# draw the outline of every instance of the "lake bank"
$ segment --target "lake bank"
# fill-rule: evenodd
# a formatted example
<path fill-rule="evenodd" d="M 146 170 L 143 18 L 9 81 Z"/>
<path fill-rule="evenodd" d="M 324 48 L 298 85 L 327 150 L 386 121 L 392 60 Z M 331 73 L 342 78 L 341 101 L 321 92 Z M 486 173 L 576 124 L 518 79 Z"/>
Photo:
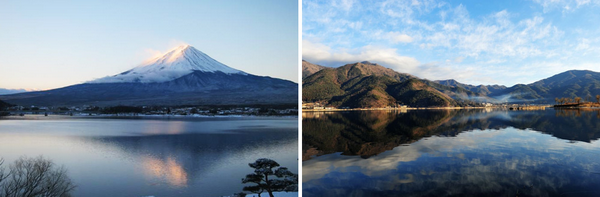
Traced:
<path fill-rule="evenodd" d="M 265 118 L 289 118 L 291 119 L 298 118 L 298 116 L 290 115 L 201 115 L 197 114 L 189 115 L 162 115 L 154 114 L 156 115 L 136 114 L 99 114 L 77 113 L 72 115 L 66 114 L 42 114 L 29 113 L 25 114 L 8 114 L 0 117 L 0 119 L 38 119 L 69 118 L 128 118 L 167 119 L 180 119 L 209 118 L 254 118 L 258 119 Z"/>
<path fill-rule="evenodd" d="M 480 109 L 491 108 L 489 107 L 407 107 L 405 108 L 359 108 L 339 109 L 302 109 L 302 112 L 311 112 L 330 111 L 393 111 L 414 110 L 435 109 Z"/>

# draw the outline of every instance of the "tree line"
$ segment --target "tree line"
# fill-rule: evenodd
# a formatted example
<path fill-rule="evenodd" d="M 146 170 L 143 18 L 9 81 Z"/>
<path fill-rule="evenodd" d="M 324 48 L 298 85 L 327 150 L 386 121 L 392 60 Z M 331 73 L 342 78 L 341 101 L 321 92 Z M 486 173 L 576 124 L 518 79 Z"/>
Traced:
<path fill-rule="evenodd" d="M 564 98 L 555 98 L 555 102 L 558 104 L 575 104 L 573 103 L 580 104 L 582 100 L 582 98 L 580 97 L 570 98 L 566 98 L 562 97 Z M 592 98 L 589 94 L 584 101 L 585 102 L 592 102 Z M 600 95 L 596 95 L 595 97 L 596 99 L 596 103 L 600 104 Z"/>

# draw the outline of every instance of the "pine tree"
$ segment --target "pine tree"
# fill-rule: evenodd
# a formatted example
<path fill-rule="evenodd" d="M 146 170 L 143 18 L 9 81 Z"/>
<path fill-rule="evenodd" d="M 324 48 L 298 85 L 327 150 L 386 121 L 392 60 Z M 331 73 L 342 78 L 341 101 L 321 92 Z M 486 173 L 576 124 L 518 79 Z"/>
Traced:
<path fill-rule="evenodd" d="M 255 169 L 254 173 L 246 175 L 246 177 L 242 179 L 242 183 L 255 183 L 256 185 L 249 186 L 245 186 L 243 190 L 258 194 L 259 197 L 261 192 L 267 191 L 270 197 L 274 197 L 273 192 L 282 192 L 280 191 L 289 192 L 298 191 L 298 175 L 291 172 L 285 167 L 278 167 L 280 166 L 276 161 L 266 158 L 262 158 L 257 160 L 253 163 L 249 163 L 249 166 Z"/>

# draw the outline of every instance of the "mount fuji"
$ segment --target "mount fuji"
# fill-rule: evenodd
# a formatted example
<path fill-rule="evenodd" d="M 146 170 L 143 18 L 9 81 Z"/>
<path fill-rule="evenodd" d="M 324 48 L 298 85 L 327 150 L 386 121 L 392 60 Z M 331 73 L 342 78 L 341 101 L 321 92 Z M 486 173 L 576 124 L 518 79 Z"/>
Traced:
<path fill-rule="evenodd" d="M 1 95 L 0 99 L 16 105 L 57 106 L 88 105 L 103 106 L 128 105 L 132 106 L 151 105 L 171 106 L 178 105 L 243 105 L 266 104 L 297 104 L 298 92 L 298 85 L 291 81 L 268 77 L 253 75 L 231 67 L 219 62 L 202 52 L 189 45 L 182 45 L 160 56 L 148 60 L 136 67 L 116 75 L 104 77 L 79 84 L 51 90 L 7 95 Z"/>
<path fill-rule="evenodd" d="M 227 66 L 217 61 L 200 51 L 189 45 L 181 45 L 161 56 L 151 59 L 132 69 L 117 75 L 106 77 L 88 82 L 89 83 L 108 83 L 131 82 L 154 83 L 167 82 L 197 71 L 208 73 L 215 73 L 219 72 L 227 74 L 233 74 L 248 75 L 247 73 Z"/>

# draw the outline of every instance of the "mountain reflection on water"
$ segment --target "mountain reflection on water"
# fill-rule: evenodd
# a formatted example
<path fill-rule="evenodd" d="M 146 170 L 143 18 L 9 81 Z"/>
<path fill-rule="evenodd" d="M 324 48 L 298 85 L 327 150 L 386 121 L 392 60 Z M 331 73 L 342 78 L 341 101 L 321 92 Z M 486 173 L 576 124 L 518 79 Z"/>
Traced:
<path fill-rule="evenodd" d="M 245 152 L 261 152 L 265 150 L 275 150 L 284 146 L 295 142 L 293 130 L 281 132 L 281 129 L 276 130 L 270 129 L 262 129 L 262 131 L 257 131 L 234 134 L 197 134 L 193 133 L 173 135 L 117 136 L 85 138 L 86 143 L 93 143 L 97 146 L 110 147 L 128 155 L 134 155 L 139 157 L 145 174 L 151 179 L 153 179 L 152 185 L 166 185 L 175 189 L 188 186 L 189 180 L 195 180 L 206 176 L 213 169 L 231 165 L 233 164 L 222 162 L 236 154 L 248 154 Z M 241 168 L 240 172 L 247 172 L 248 169 Z M 230 169 L 236 171 L 239 169 Z M 236 180 L 241 178 L 235 177 Z"/>
<path fill-rule="evenodd" d="M 423 110 L 403 112 L 393 111 L 376 111 L 303 113 L 303 194 L 308 196 L 508 196 L 600 196 L 600 144 L 596 141 L 600 136 L 600 110 L 551 110 L 540 111 L 450 110 Z"/>
<path fill-rule="evenodd" d="M 0 157 L 9 163 L 22 156 L 36 157 L 41 155 L 66 168 L 69 176 L 78 187 L 72 192 L 73 196 L 222 196 L 240 192 L 244 186 L 240 179 L 254 170 L 247 165 L 259 158 L 270 158 L 294 172 L 298 172 L 298 120 L 293 118 L 265 117 L 197 118 L 179 118 L 167 119 L 145 118 L 98 118 L 27 116 L 0 118 Z"/>

